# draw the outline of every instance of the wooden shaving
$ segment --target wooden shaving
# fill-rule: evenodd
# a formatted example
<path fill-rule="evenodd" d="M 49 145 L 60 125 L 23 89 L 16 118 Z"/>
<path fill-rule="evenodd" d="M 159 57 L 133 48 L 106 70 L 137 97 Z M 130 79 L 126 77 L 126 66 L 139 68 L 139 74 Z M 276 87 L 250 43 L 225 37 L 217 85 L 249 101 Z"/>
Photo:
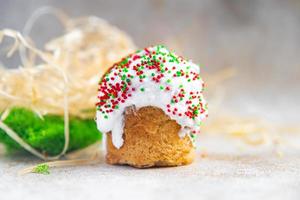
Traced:
<path fill-rule="evenodd" d="M 221 134 L 229 137 L 230 138 L 238 139 L 244 143 L 251 146 L 266 145 L 271 145 L 274 149 L 274 151 L 280 158 L 282 155 L 280 148 L 284 142 L 281 134 L 294 133 L 300 133 L 300 127 L 296 125 L 297 126 L 291 126 L 283 123 L 279 125 L 271 124 L 259 117 L 251 117 L 243 115 L 228 114 L 228 112 L 223 108 L 226 94 L 226 89 L 225 82 L 233 78 L 237 75 L 237 71 L 232 68 L 226 68 L 221 70 L 215 74 L 207 74 L 205 79 L 207 80 L 208 93 L 209 111 L 209 117 L 205 122 L 202 127 L 202 132 L 205 134 Z"/>
<path fill-rule="evenodd" d="M 16 69 L 11 69 L 8 66 L 0 68 L 0 111 L 5 113 L 2 117 L 0 123 L 0 128 L 29 152 L 45 160 L 54 160 L 64 155 L 68 148 L 69 140 L 69 115 L 76 116 L 82 118 L 93 118 L 95 114 L 95 104 L 97 97 L 95 96 L 99 79 L 104 72 L 115 62 L 128 54 L 133 52 L 136 48 L 130 37 L 123 32 L 97 17 L 89 17 L 74 19 L 70 19 L 65 16 L 63 22 L 66 30 L 65 34 L 46 43 L 45 50 L 40 50 L 35 47 L 32 40 L 24 38 L 22 34 L 14 30 L 6 29 L 0 31 L 0 42 L 5 36 L 14 39 L 13 47 L 8 51 L 7 56 L 11 56 L 17 49 L 20 53 L 22 62 L 22 66 Z M 36 112 L 41 118 L 46 114 L 55 114 L 64 116 L 65 126 L 65 143 L 63 151 L 58 155 L 53 157 L 49 157 L 37 151 L 24 142 L 16 133 L 3 123 L 3 121 L 12 107 L 23 107 L 28 108 Z M 55 14 L 59 13 L 48 8 L 43 10 L 39 10 L 34 14 L 30 21 L 31 26 L 24 26 L 28 34 L 34 23 L 38 16 L 52 12 Z M 42 63 L 37 64 L 37 58 L 42 59 Z M 58 17 L 62 17 L 61 12 Z"/>

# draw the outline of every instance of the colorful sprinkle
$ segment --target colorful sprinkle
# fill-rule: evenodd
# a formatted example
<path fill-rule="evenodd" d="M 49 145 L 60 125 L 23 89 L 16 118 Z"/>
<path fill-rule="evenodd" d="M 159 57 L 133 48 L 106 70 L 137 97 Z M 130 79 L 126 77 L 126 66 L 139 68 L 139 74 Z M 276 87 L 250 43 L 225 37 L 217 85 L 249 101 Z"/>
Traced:
<path fill-rule="evenodd" d="M 111 115 L 114 111 L 119 109 L 120 105 L 124 103 L 140 92 L 147 94 L 145 87 L 140 87 L 143 83 L 153 82 L 161 92 L 167 92 L 173 95 L 169 102 L 165 102 L 165 108 L 164 110 L 168 112 L 168 115 L 183 118 L 188 118 L 192 120 L 197 120 L 197 126 L 201 120 L 207 116 L 207 105 L 204 100 L 202 94 L 204 85 L 199 73 L 199 68 L 197 69 L 193 63 L 189 62 L 169 51 L 162 45 L 152 47 L 146 48 L 131 55 L 125 58 L 120 62 L 116 64 L 105 74 L 104 78 L 100 80 L 98 91 L 99 90 L 97 107 L 104 119 L 109 119 Z M 181 84 L 174 84 L 179 82 Z M 191 87 L 194 83 L 195 86 Z"/>

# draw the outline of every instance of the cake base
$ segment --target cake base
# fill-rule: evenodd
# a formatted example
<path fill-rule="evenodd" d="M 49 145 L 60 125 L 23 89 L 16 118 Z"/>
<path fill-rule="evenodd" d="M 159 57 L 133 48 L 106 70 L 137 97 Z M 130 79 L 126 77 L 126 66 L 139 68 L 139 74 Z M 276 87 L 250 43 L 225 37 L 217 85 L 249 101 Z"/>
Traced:
<path fill-rule="evenodd" d="M 119 150 L 113 145 L 111 133 L 107 133 L 106 147 L 107 151 L 106 158 L 106 162 L 110 164 L 124 164 L 139 168 L 160 167 L 185 165 L 190 163 L 194 160 L 195 154 L 194 147 L 191 140 L 187 135 L 181 139 L 178 135 L 178 133 L 182 127 L 174 120 L 173 120 L 159 108 L 151 106 L 143 107 L 137 110 L 133 107 L 128 108 L 124 114 L 125 126 L 123 136 L 124 142 L 121 148 Z"/>

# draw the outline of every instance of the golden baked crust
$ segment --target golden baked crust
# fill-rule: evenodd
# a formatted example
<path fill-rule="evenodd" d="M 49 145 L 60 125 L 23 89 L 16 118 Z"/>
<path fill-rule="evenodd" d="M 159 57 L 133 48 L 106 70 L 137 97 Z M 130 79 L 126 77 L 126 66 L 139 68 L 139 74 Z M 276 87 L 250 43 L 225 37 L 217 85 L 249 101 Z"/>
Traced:
<path fill-rule="evenodd" d="M 124 143 L 120 149 L 115 148 L 112 142 L 111 133 L 108 133 L 106 142 L 107 150 L 106 161 L 110 164 L 125 164 L 140 168 L 145 168 L 157 166 L 174 166 L 185 165 L 191 163 L 195 156 L 194 148 L 192 142 L 188 136 L 181 138 L 177 135 L 181 127 L 178 123 L 165 114 L 164 111 L 159 108 L 151 106 L 146 107 L 143 107 L 136 111 L 133 106 L 126 110 L 125 117 L 125 124 L 123 137 Z"/>

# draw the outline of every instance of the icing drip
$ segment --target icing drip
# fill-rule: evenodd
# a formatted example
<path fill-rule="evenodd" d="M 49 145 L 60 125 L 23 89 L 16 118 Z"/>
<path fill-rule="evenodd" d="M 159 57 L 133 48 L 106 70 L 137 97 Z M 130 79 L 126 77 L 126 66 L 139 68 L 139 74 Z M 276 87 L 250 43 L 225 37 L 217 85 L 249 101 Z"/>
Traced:
<path fill-rule="evenodd" d="M 201 122 L 207 115 L 207 105 L 203 97 L 203 82 L 200 76 L 200 67 L 190 61 L 187 61 L 173 53 L 169 51 L 162 45 L 159 45 L 141 50 L 125 58 L 120 62 L 116 64 L 104 75 L 99 84 L 99 88 L 97 108 L 97 127 L 102 133 L 112 132 L 112 140 L 115 147 L 120 148 L 124 142 L 122 138 L 124 123 L 123 114 L 126 108 L 130 106 L 135 105 L 137 109 L 146 106 L 154 106 L 160 108 L 175 121 L 182 126 L 182 130 L 178 133 L 182 138 L 187 134 L 194 134 L 199 132 L 199 126 Z"/>

